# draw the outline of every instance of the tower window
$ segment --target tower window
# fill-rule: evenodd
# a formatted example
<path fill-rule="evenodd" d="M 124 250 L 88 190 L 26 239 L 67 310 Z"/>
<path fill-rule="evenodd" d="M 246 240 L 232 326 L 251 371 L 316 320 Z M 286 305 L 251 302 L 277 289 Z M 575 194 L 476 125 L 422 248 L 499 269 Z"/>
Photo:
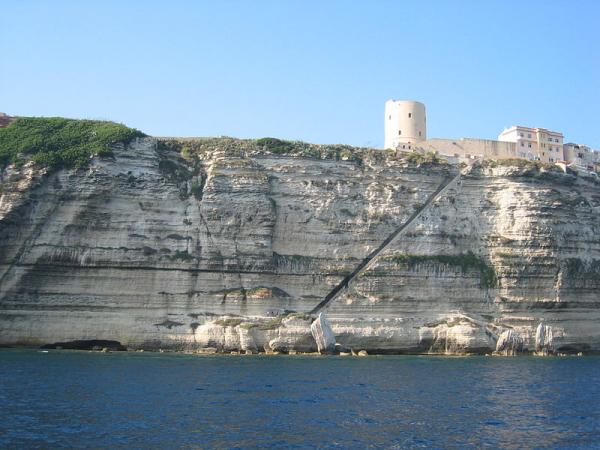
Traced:
<path fill-rule="evenodd" d="M 412 113 L 409 112 L 408 115 L 409 119 L 410 118 L 412 117 Z"/>
<path fill-rule="evenodd" d="M 420 130 L 419 132 L 419 136 L 422 136 L 422 132 Z"/>
<path fill-rule="evenodd" d="M 401 135 L 401 130 L 398 130 L 398 135 Z"/>

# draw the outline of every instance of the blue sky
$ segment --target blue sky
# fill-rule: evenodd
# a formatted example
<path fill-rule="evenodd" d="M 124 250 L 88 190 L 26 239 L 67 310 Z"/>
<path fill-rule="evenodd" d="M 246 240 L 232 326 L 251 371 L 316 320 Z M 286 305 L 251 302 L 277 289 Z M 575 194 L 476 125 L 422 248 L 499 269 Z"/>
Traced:
<path fill-rule="evenodd" d="M 128 124 L 153 135 L 184 136 L 227 135 L 241 137 L 273 136 L 314 142 L 383 146 L 383 105 L 388 98 L 422 100 L 427 106 L 429 137 L 472 137 L 495 138 L 503 128 L 515 124 L 544 127 L 564 132 L 566 140 L 600 147 L 600 1 L 581 1 L 215 1 L 17 1 L 3 0 L 0 18 L 0 110 L 15 115 L 36 115 L 110 119 Z"/>

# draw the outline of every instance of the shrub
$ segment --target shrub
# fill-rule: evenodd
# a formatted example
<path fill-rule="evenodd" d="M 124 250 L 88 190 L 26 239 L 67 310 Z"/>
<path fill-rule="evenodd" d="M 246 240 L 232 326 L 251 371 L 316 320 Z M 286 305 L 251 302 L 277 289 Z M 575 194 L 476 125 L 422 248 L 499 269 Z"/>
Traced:
<path fill-rule="evenodd" d="M 266 150 L 272 153 L 277 154 L 281 154 L 293 152 L 294 146 L 292 142 L 282 140 L 275 138 L 266 137 L 255 141 L 257 146 L 262 147 Z"/>
<path fill-rule="evenodd" d="M 81 167 L 87 164 L 92 156 L 112 154 L 110 145 L 117 143 L 127 144 L 137 137 L 145 136 L 142 132 L 113 122 L 103 121 L 64 119 L 66 118 L 21 117 L 14 120 L 7 128 L 0 128 L 0 165 L 21 164 L 26 161 L 32 160 L 39 164 L 50 168 L 71 167 Z"/>
<path fill-rule="evenodd" d="M 204 187 L 202 183 L 194 182 L 193 182 L 190 190 L 191 190 L 192 195 L 198 200 L 202 200 L 203 194 L 203 189 Z"/>

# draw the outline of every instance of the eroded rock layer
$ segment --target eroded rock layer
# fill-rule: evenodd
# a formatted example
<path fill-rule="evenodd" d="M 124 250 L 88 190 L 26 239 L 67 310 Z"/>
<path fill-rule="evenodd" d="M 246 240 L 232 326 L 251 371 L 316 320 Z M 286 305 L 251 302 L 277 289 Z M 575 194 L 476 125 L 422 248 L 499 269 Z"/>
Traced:
<path fill-rule="evenodd" d="M 0 227 L 0 345 L 33 345 L 89 339 L 116 340 L 131 348 L 214 349 L 221 351 L 314 351 L 318 347 L 311 333 L 310 311 L 372 251 L 419 209 L 444 181 L 458 174 L 458 168 L 440 164 L 421 165 L 389 152 L 367 153 L 359 160 L 344 157 L 327 159 L 229 150 L 232 139 L 211 139 L 209 151 L 185 156 L 149 137 L 114 151 L 114 158 L 94 158 L 87 169 L 46 172 L 33 166 L 10 167 L 1 172 Z M 600 351 L 600 186 L 594 180 L 527 167 L 473 166 L 442 193 L 323 310 L 338 343 L 345 348 L 375 352 L 444 353 L 587 352 Z"/>

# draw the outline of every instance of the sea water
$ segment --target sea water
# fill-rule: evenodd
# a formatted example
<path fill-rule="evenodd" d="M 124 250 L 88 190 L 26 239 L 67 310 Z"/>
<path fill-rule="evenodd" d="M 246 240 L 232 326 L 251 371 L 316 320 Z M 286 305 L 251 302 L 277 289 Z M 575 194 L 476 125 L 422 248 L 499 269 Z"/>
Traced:
<path fill-rule="evenodd" d="M 384 356 L 379 357 L 237 356 L 198 356 L 162 353 L 104 353 L 0 349 L 0 448 L 445 448 L 600 448 L 600 357 L 543 358 Z"/>

